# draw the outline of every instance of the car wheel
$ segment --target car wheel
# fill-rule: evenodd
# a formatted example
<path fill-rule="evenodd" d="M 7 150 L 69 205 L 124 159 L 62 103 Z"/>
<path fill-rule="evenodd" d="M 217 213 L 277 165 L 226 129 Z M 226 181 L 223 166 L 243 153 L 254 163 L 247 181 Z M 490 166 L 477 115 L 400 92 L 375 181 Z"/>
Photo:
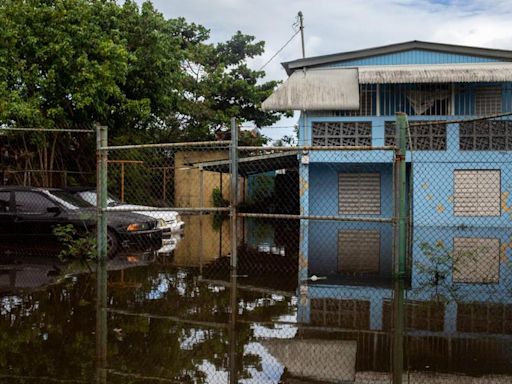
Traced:
<path fill-rule="evenodd" d="M 116 254 L 119 247 L 119 241 L 117 236 L 115 232 L 114 231 L 109 229 L 107 232 L 107 254 L 109 258 L 113 258 Z"/>

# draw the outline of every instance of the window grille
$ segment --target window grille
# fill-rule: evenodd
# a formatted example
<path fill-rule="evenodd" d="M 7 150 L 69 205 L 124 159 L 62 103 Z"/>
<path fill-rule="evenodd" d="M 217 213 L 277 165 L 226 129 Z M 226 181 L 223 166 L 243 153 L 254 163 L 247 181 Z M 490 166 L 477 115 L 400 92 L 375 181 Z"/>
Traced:
<path fill-rule="evenodd" d="M 512 121 L 498 120 L 484 120 L 480 121 L 468 122 L 459 124 L 459 146 L 460 150 L 476 151 L 479 150 L 496 150 L 507 151 L 512 150 Z"/>
<path fill-rule="evenodd" d="M 371 122 L 314 122 L 312 125 L 312 129 L 313 145 L 322 146 L 371 146 L 372 130 Z"/>
<path fill-rule="evenodd" d="M 381 190 L 380 188 L 381 182 L 379 173 L 339 173 L 339 214 L 362 214 L 377 215 L 381 213 Z"/>
<path fill-rule="evenodd" d="M 370 323 L 370 302 L 365 300 L 360 300 L 325 298 L 318 298 L 316 299 L 311 299 L 311 324 L 321 326 L 334 326 L 347 329 L 369 329 Z"/>
<path fill-rule="evenodd" d="M 407 329 L 414 330 L 420 330 L 438 332 L 443 331 L 444 327 L 444 322 L 445 304 L 441 301 L 420 301 L 408 300 L 405 304 Z M 391 300 L 384 300 L 383 305 L 383 330 L 391 330 L 393 326 L 393 304 Z"/>
<path fill-rule="evenodd" d="M 418 126 L 411 125 L 409 129 L 411 136 L 411 140 L 407 140 L 407 149 L 410 150 L 410 142 L 412 141 L 414 151 L 415 150 L 436 150 L 434 151 L 446 150 L 447 146 L 447 139 L 446 124 L 439 122 L 432 122 L 431 124 Z M 385 145 L 390 146 L 396 146 L 396 125 L 394 121 L 385 121 Z"/>
<path fill-rule="evenodd" d="M 411 116 L 418 115 L 448 115 L 450 110 L 451 96 L 450 84 L 389 84 L 381 86 L 381 109 L 382 115 L 395 115 L 396 112 L 404 112 Z"/>
<path fill-rule="evenodd" d="M 459 302 L 457 305 L 457 332 L 464 332 L 487 333 L 496 334 L 512 334 L 512 304 L 481 302 L 473 302 L 469 303 Z"/>
<path fill-rule="evenodd" d="M 498 114 L 502 113 L 502 91 L 501 87 L 483 87 L 475 89 L 475 114 L 479 116 Z"/>
<path fill-rule="evenodd" d="M 461 217 L 495 217 L 501 215 L 501 172 L 498 170 L 456 170 L 454 173 L 454 215 Z"/>

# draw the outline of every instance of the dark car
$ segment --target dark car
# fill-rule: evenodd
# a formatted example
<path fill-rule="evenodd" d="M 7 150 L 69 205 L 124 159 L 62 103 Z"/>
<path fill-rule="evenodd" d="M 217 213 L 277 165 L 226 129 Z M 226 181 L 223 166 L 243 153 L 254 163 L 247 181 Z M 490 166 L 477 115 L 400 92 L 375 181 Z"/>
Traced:
<path fill-rule="evenodd" d="M 5 244 L 21 244 L 41 246 L 46 247 L 60 244 L 54 233 L 55 226 L 71 224 L 80 233 L 90 232 L 96 225 L 96 209 L 86 202 L 62 190 L 56 189 L 20 187 L 0 187 L 0 243 Z M 147 250 L 158 250 L 162 245 L 162 232 L 157 226 L 158 222 L 150 217 L 138 214 L 119 212 L 107 214 L 109 256 L 113 256 L 120 247 Z"/>

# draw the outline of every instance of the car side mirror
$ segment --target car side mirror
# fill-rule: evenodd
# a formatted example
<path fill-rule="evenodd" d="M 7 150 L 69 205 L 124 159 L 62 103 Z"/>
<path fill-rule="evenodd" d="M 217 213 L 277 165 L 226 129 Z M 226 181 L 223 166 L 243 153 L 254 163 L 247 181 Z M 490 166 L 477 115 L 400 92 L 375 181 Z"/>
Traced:
<path fill-rule="evenodd" d="M 60 214 L 61 212 L 61 208 L 57 206 L 53 206 L 55 207 L 48 207 L 47 210 L 48 213 L 54 213 L 55 215 L 56 216 Z"/>

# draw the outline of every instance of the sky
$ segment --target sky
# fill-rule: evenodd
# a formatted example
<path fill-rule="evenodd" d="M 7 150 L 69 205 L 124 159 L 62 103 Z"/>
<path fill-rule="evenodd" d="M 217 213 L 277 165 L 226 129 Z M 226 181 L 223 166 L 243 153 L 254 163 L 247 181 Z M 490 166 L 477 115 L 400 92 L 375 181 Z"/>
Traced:
<path fill-rule="evenodd" d="M 298 11 L 302 11 L 304 15 L 306 57 L 336 53 L 413 40 L 477 46 L 512 50 L 512 0 L 152 0 L 154 6 L 168 18 L 183 17 L 189 22 L 198 23 L 210 29 L 212 43 L 228 40 L 238 30 L 267 42 L 265 54 L 248 62 L 253 69 L 258 69 L 276 53 L 293 34 Z M 267 80 L 284 80 L 287 76 L 280 63 L 301 57 L 300 38 L 298 34 L 292 42 L 275 57 L 265 68 Z M 274 139 L 291 132 L 291 127 L 296 121 L 297 115 L 293 118 L 283 119 L 274 125 L 278 127 L 263 129 L 264 134 Z"/>

